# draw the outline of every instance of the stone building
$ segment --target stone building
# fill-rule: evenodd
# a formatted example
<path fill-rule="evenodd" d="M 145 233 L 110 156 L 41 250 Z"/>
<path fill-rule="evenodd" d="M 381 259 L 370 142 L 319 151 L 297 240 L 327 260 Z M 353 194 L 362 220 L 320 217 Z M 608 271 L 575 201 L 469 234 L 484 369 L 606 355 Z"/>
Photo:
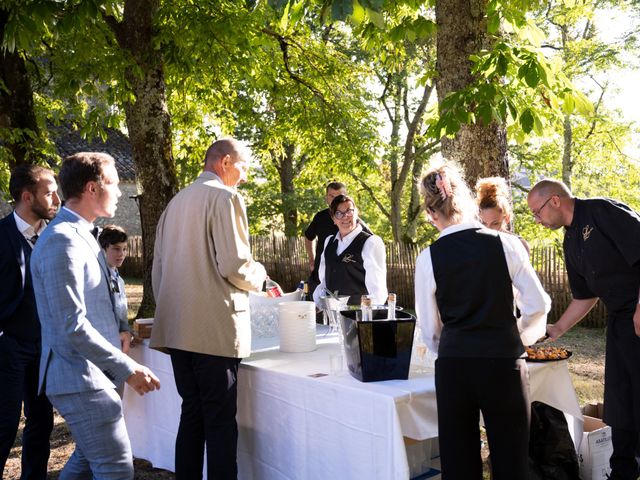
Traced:
<path fill-rule="evenodd" d="M 96 224 L 103 225 L 107 223 L 113 223 L 121 226 L 131 235 L 141 235 L 141 230 L 138 206 L 134 198 L 138 192 L 136 182 L 136 173 L 128 137 L 120 131 L 115 129 L 107 129 L 107 139 L 104 143 L 99 137 L 89 141 L 82 138 L 79 132 L 67 126 L 50 127 L 50 133 L 56 146 L 57 152 L 61 158 L 83 151 L 97 151 L 107 153 L 114 157 L 120 181 L 120 187 L 122 195 L 119 201 L 115 217 L 111 219 L 99 219 Z M 3 201 L 0 204 L 0 215 L 3 216 L 12 210 L 10 205 Z"/>

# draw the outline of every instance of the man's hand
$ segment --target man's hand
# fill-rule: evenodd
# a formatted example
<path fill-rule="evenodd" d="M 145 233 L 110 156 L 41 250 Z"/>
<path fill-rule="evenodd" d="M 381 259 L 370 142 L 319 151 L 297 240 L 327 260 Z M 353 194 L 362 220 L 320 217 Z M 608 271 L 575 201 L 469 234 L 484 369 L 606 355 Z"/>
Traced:
<path fill-rule="evenodd" d="M 547 336 L 548 336 L 548 340 L 553 341 L 557 340 L 557 339 L 565 333 L 557 324 L 548 324 L 546 328 Z"/>
<path fill-rule="evenodd" d="M 131 333 L 127 331 L 120 332 L 121 349 L 123 353 L 128 354 L 131 344 L 132 337 Z"/>
<path fill-rule="evenodd" d="M 640 304 L 637 304 L 635 312 L 633 318 L 635 332 L 638 337 L 640 337 Z"/>
<path fill-rule="evenodd" d="M 128 377 L 126 381 L 139 395 L 143 395 L 149 392 L 160 388 L 160 381 L 150 369 L 142 365 L 138 365 L 133 374 Z"/>

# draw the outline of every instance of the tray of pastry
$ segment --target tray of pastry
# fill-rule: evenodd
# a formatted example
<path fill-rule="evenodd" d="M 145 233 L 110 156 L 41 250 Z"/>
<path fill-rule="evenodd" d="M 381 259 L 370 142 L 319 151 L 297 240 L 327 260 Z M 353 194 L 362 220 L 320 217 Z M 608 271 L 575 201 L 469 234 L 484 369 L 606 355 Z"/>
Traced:
<path fill-rule="evenodd" d="M 527 355 L 526 360 L 530 362 L 545 362 L 565 360 L 571 357 L 572 352 L 563 347 L 547 346 L 538 345 L 540 346 L 533 346 L 525 347 Z"/>

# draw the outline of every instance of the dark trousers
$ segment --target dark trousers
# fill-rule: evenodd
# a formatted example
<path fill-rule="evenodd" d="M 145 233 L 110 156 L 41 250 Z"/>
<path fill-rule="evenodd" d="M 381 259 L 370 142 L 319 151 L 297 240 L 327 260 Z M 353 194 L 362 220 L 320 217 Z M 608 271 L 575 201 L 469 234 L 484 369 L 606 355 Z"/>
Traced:
<path fill-rule="evenodd" d="M 610 478 L 617 480 L 636 480 L 639 474 L 640 430 L 640 339 L 635 333 L 633 324 L 632 313 L 626 313 L 620 314 L 610 313 L 607 325 L 604 406 L 604 422 L 612 426 L 612 437 L 613 453 L 610 459 L 610 465 L 612 469 Z"/>
<path fill-rule="evenodd" d="M 237 376 L 240 359 L 201 354 L 173 349 L 170 352 L 177 390 L 182 399 L 181 415 L 175 450 L 175 471 L 177 480 L 193 480 L 202 478 L 204 450 L 205 442 L 207 449 L 207 470 L 208 478 L 214 480 L 237 479 L 237 467 L 236 456 L 238 432 L 236 420 L 237 402 Z"/>
<path fill-rule="evenodd" d="M 440 358 L 436 361 L 435 374 L 442 476 L 443 480 L 482 480 L 482 464 L 480 448 L 480 412 L 482 412 L 491 454 L 492 480 L 520 480 L 527 479 L 530 409 L 528 397 L 528 372 L 524 359 Z"/>
<path fill-rule="evenodd" d="M 610 464 L 612 471 L 609 478 L 612 480 L 637 480 L 640 473 L 639 465 L 640 447 L 640 434 L 638 431 L 616 428 L 612 428 L 612 438 L 613 452 L 610 458 Z"/>
<path fill-rule="evenodd" d="M 16 437 L 23 403 L 26 420 L 22 440 L 22 468 L 21 479 L 46 479 L 47 467 L 50 451 L 49 440 L 53 427 L 53 409 L 46 396 L 37 394 L 40 353 L 40 342 L 22 342 L 4 333 L 0 338 L 0 426 L 0 477 L 4 478 L 3 474 L 6 462 Z"/>

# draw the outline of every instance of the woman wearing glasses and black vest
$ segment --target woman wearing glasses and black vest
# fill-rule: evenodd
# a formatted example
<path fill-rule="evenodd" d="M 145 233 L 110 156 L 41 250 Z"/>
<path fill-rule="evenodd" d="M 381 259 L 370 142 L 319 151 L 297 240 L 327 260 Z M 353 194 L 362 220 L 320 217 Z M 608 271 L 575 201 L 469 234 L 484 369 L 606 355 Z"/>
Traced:
<path fill-rule="evenodd" d="M 528 372 L 524 358 L 523 342 L 529 345 L 544 334 L 550 302 L 529 262 L 527 252 L 518 238 L 510 234 L 487 229 L 477 221 L 477 206 L 459 171 L 451 163 L 430 169 L 421 182 L 425 210 L 431 222 L 440 232 L 439 238 L 420 254 L 416 262 L 415 291 L 417 317 L 425 343 L 433 351 L 438 353 L 435 369 L 435 376 L 442 474 L 449 480 L 482 480 L 479 421 L 481 412 L 485 424 L 491 456 L 492 479 L 497 480 L 518 480 L 528 478 L 528 451 L 530 411 L 528 385 Z M 515 299 L 522 316 L 516 320 L 513 307 L 514 287 L 516 292 Z"/>
<path fill-rule="evenodd" d="M 318 272 L 320 283 L 314 292 L 314 299 L 317 305 L 321 305 L 319 298 L 325 295 L 325 288 L 333 292 L 337 291 L 339 296 L 350 295 L 349 304 L 360 304 L 361 295 L 368 294 L 371 298 L 373 304 L 384 304 L 387 298 L 386 273 L 386 254 L 384 244 L 381 238 L 364 231 L 358 221 L 358 211 L 352 198 L 346 195 L 338 195 L 332 202 L 329 208 L 329 212 L 333 221 L 338 228 L 338 233 L 326 239 L 324 248 Z"/>

